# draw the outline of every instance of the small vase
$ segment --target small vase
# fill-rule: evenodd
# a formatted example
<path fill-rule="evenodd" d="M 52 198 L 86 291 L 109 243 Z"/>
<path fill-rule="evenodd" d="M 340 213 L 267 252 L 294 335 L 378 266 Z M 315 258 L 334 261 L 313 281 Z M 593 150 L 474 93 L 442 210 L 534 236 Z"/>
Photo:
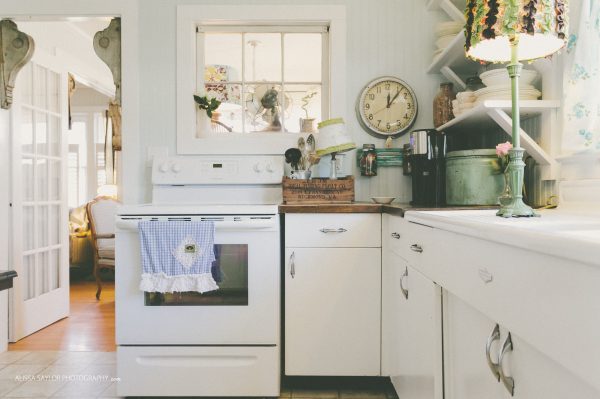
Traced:
<path fill-rule="evenodd" d="M 452 110 L 452 101 L 456 99 L 456 95 L 453 91 L 453 83 L 440 83 L 440 89 L 433 102 L 433 115 L 434 127 L 438 127 L 448 122 L 454 118 Z"/>
<path fill-rule="evenodd" d="M 199 114 L 197 134 L 198 137 L 202 137 L 213 132 L 211 118 L 209 117 L 208 116 L 204 110 L 200 110 Z"/>
<path fill-rule="evenodd" d="M 507 206 L 511 204 L 512 200 L 512 194 L 510 186 L 510 178 L 507 170 L 503 173 L 504 179 L 504 188 L 500 196 L 498 197 L 498 201 L 501 206 Z"/>

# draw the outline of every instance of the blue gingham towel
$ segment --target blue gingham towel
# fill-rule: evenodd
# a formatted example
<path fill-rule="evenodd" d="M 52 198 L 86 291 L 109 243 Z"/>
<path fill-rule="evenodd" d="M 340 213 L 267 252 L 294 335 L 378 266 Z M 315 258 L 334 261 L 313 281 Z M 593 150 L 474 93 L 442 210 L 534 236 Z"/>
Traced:
<path fill-rule="evenodd" d="M 159 292 L 163 293 L 196 291 L 202 293 L 219 289 L 210 271 L 215 260 L 214 247 L 214 236 L 215 230 L 214 221 L 141 221 L 138 225 L 141 248 L 142 276 L 139 289 L 146 292 Z"/>

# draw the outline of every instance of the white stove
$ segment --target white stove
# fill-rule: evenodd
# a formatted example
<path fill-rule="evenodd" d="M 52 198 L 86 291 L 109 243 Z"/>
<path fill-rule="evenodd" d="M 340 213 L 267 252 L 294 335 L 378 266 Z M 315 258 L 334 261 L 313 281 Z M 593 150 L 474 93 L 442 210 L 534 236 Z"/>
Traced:
<path fill-rule="evenodd" d="M 117 216 L 116 271 L 116 325 L 118 374 L 121 379 L 118 388 L 118 396 L 279 396 L 280 356 L 280 250 L 278 204 L 281 198 L 281 181 L 283 174 L 283 157 L 212 157 L 156 158 L 153 164 L 153 204 L 122 206 Z M 209 220 L 215 223 L 214 249 L 216 258 L 211 272 L 220 289 L 202 294 L 196 292 L 152 293 L 140 291 L 141 267 L 138 227 L 139 221 L 192 221 Z"/>

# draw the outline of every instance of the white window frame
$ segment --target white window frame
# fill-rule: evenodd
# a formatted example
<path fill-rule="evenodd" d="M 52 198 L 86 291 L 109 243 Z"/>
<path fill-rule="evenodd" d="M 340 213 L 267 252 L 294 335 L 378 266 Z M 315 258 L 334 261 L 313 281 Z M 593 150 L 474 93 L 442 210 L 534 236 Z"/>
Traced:
<path fill-rule="evenodd" d="M 300 133 L 235 133 L 204 137 L 196 137 L 197 115 L 193 97 L 196 90 L 197 72 L 197 61 L 196 27 L 200 25 L 228 25 L 232 26 L 249 25 L 280 26 L 325 25 L 329 26 L 329 45 L 323 58 L 329 61 L 329 76 L 322 76 L 322 82 L 328 82 L 328 93 L 323 84 L 322 101 L 327 103 L 330 117 L 346 117 L 346 18 L 345 6 L 330 5 L 298 6 L 283 5 L 253 6 L 199 6 L 182 5 L 177 8 L 177 154 L 282 154 L 288 148 L 295 145 Z"/>

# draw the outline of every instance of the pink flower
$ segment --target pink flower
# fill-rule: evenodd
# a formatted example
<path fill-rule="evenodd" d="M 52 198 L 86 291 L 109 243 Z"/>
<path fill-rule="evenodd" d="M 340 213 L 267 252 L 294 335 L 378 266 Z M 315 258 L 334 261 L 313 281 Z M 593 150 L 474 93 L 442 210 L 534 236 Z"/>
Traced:
<path fill-rule="evenodd" d="M 508 156 L 509 150 L 513 147 L 511 143 L 507 141 L 508 142 L 498 144 L 496 147 L 496 153 L 498 157 Z"/>

